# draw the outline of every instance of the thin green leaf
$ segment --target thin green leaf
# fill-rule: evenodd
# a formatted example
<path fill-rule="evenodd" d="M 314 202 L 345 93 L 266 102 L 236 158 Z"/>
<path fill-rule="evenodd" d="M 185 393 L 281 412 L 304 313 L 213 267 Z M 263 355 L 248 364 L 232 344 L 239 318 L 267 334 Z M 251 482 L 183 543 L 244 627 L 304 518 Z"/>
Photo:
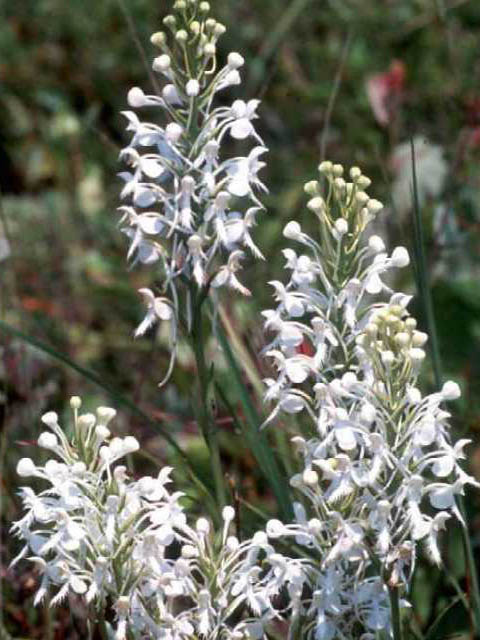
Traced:
<path fill-rule="evenodd" d="M 417 285 L 422 303 L 424 307 L 428 331 L 430 336 L 433 366 L 436 386 L 439 389 L 442 383 L 441 366 L 441 361 L 435 321 L 434 310 L 424 245 L 423 227 L 419 203 L 414 142 L 411 138 L 412 184 L 414 212 L 414 249 L 416 261 L 416 273 Z M 470 594 L 474 617 L 474 625 L 476 633 L 480 636 L 480 589 L 474 556 L 468 530 L 465 525 L 462 530 L 466 564 L 471 584 Z M 463 496 L 458 496 L 458 504 L 465 521 L 466 511 Z"/>
<path fill-rule="evenodd" d="M 420 298 L 424 306 L 425 316 L 429 333 L 434 374 L 436 387 L 438 388 L 442 385 L 441 366 L 441 361 L 437 335 L 433 303 L 431 292 L 429 273 L 428 273 L 423 230 L 422 219 L 419 202 L 414 142 L 411 138 L 412 183 L 413 197 L 414 246 L 415 262 L 416 267 L 415 271 Z"/>
<path fill-rule="evenodd" d="M 455 606 L 461 601 L 462 597 L 457 595 L 442 611 L 437 617 L 432 624 L 425 635 L 423 640 L 431 640 L 435 637 L 435 633 L 440 626 L 446 614 Z"/>
<path fill-rule="evenodd" d="M 289 488 L 285 477 L 281 472 L 265 434 L 259 431 L 262 420 L 251 400 L 247 389 L 244 384 L 238 364 L 228 341 L 225 336 L 223 329 L 219 325 L 217 335 L 231 373 L 232 379 L 245 416 L 245 421 L 242 421 L 241 427 L 249 448 L 257 460 L 261 470 L 271 485 L 272 489 L 277 501 L 282 517 L 288 521 L 293 517 Z"/>

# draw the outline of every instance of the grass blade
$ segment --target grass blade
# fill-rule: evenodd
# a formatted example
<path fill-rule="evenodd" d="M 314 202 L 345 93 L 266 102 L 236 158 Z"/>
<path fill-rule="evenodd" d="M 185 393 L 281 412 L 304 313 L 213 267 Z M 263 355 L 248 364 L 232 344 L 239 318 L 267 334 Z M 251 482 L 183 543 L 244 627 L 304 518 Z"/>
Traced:
<path fill-rule="evenodd" d="M 440 388 L 442 383 L 441 366 L 441 361 L 436 328 L 433 303 L 431 293 L 430 280 L 427 265 L 422 220 L 419 202 L 414 142 L 411 138 L 412 183 L 413 205 L 415 272 L 420 298 L 424 306 L 425 317 L 430 337 L 431 353 L 436 387 Z"/>
<path fill-rule="evenodd" d="M 462 600 L 462 597 L 459 595 L 452 599 L 452 600 L 442 611 L 434 621 L 428 630 L 425 636 L 424 635 L 424 640 L 433 640 L 435 637 L 435 633 L 439 627 L 445 616 L 448 612 Z"/>
<path fill-rule="evenodd" d="M 414 248 L 416 268 L 415 270 L 418 290 L 424 308 L 428 332 L 430 336 L 433 367 L 436 387 L 440 388 L 442 383 L 441 364 L 432 297 L 424 245 L 423 227 L 419 203 L 414 142 L 411 138 L 412 184 L 414 219 Z M 480 637 L 480 589 L 474 555 L 467 525 L 461 527 L 463 540 L 466 566 L 470 581 L 470 603 L 473 609 L 473 622 L 476 633 Z M 458 505 L 465 522 L 467 522 L 465 504 L 462 496 L 458 496 Z"/>
<path fill-rule="evenodd" d="M 248 446 L 258 462 L 263 473 L 270 483 L 282 516 L 286 521 L 290 521 L 293 515 L 289 489 L 285 476 L 281 472 L 265 434 L 259 431 L 262 420 L 250 398 L 249 393 L 244 384 L 239 366 L 222 327 L 218 325 L 217 336 L 229 367 L 236 392 L 246 418 L 242 423 L 242 431 L 246 439 Z"/>

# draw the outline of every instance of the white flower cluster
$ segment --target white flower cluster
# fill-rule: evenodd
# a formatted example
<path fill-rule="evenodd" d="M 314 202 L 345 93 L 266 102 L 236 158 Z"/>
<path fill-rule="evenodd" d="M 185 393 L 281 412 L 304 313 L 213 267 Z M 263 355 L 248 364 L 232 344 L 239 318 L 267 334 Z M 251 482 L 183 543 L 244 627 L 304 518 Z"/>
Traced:
<path fill-rule="evenodd" d="M 231 506 L 224 507 L 222 514 L 224 523 L 222 533 L 215 536 L 207 519 L 199 518 L 194 526 L 189 525 L 180 500 L 183 494 L 179 492 L 170 493 L 166 487 L 170 480 L 171 467 L 162 468 L 157 477 L 130 478 L 125 466 L 113 464 L 139 447 L 135 437 L 112 437 L 107 425 L 116 413 L 113 409 L 100 407 L 95 414 L 79 415 L 80 399 L 76 397 L 70 401 L 74 411 L 73 437 L 69 441 L 58 424 L 58 416 L 50 411 L 41 420 L 50 429 L 39 436 L 38 444 L 56 455 L 43 466 L 38 466 L 29 458 L 20 459 L 16 469 L 21 477 L 37 477 L 48 484 L 38 495 L 29 486 L 20 489 L 26 514 L 11 529 L 26 544 L 13 563 L 25 557 L 37 565 L 43 577 L 35 598 L 35 605 L 53 591 L 52 605 L 58 604 L 71 593 L 82 597 L 86 604 L 92 603 L 99 613 L 112 608 L 116 619 L 115 639 L 129 638 L 179 640 L 194 638 L 240 640 L 246 638 L 263 639 L 265 624 L 277 615 L 269 600 L 282 588 L 272 567 L 264 570 L 261 565 L 264 558 L 275 555 L 265 533 L 259 532 L 251 540 L 241 541 L 229 532 L 236 513 Z"/>
<path fill-rule="evenodd" d="M 130 107 L 160 109 L 166 118 L 164 126 L 140 120 L 134 111 L 124 111 L 132 137 L 131 142 L 120 154 L 131 169 L 120 174 L 125 183 L 120 197 L 127 202 L 120 209 L 123 214 L 123 230 L 130 239 L 128 258 L 144 264 L 159 263 L 163 289 L 158 297 L 148 288 L 141 290 L 147 305 L 146 317 L 136 330 L 136 335 L 141 335 L 158 320 L 170 320 L 176 328 L 180 308 L 186 309 L 187 322 L 191 321 L 193 301 L 192 285 L 203 288 L 228 286 L 248 296 L 249 292 L 237 277 L 245 247 L 257 257 L 263 257 L 250 236 L 257 212 L 263 208 L 255 192 L 266 189 L 257 175 L 264 164 L 260 158 L 267 150 L 253 127 L 259 100 L 235 100 L 231 106 L 214 106 L 216 94 L 241 82 L 239 70 L 245 62 L 237 52 L 230 53 L 225 66 L 216 72 L 216 43 L 226 28 L 208 15 L 210 4 L 196 0 L 176 0 L 174 14 L 163 19 L 169 33 L 159 32 L 152 35 L 152 42 L 163 53 L 154 59 L 153 70 L 166 81 L 160 95 L 146 95 L 138 86 L 129 90 L 128 99 Z M 222 144 L 227 134 L 235 140 L 253 139 L 257 144 L 246 157 L 222 157 Z M 179 301 L 181 293 L 177 288 L 182 279 L 186 286 L 185 300 Z"/>
<path fill-rule="evenodd" d="M 447 414 L 441 403 L 460 397 L 458 384 L 447 381 L 440 392 L 423 397 L 416 384 L 427 335 L 417 329 L 406 308 L 410 298 L 389 288 L 383 278 L 390 269 L 409 265 L 408 251 L 400 246 L 389 256 L 380 237 L 372 236 L 365 242 L 365 230 L 383 205 L 365 194 L 370 182 L 357 168 L 350 169 L 351 182 L 343 180 L 343 166 L 324 161 L 319 168 L 327 182 L 327 196 L 323 199 L 318 181 L 305 185 L 311 199 L 307 206 L 318 216 L 318 240 L 311 239 L 294 220 L 286 225 L 284 235 L 304 246 L 300 256 L 291 248 L 283 250 L 290 279 L 287 285 L 273 281 L 278 308 L 264 312 L 266 329 L 275 336 L 265 352 L 279 374 L 267 380 L 266 400 L 275 404 L 267 423 L 272 421 L 281 413 L 306 415 L 305 435 L 293 438 L 303 460 L 302 470 L 290 482 L 302 494 L 304 507 L 298 504 L 296 524 L 269 523 L 268 534 L 277 539 L 294 537 L 297 543 L 310 548 L 306 557 L 316 557 L 304 574 L 308 588 L 293 606 L 293 615 L 301 621 L 306 636 L 321 640 L 352 636 L 353 630 L 363 629 L 365 639 L 390 624 L 388 589 L 409 587 L 419 541 L 424 541 L 429 558 L 439 564 L 438 534 L 452 515 L 462 519 L 454 500 L 467 483 L 476 484 L 459 466 L 467 439 L 451 445 Z M 378 294 L 388 294 L 388 302 L 383 302 Z"/>

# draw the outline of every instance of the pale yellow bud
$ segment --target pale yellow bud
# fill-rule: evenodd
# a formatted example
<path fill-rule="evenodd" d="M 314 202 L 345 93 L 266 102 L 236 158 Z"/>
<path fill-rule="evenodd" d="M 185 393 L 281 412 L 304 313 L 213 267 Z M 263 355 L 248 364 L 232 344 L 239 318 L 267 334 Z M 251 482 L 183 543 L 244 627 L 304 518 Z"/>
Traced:
<path fill-rule="evenodd" d="M 215 56 L 216 52 L 216 45 L 210 42 L 205 45 L 203 50 L 205 55 L 208 57 L 211 57 Z"/>
<path fill-rule="evenodd" d="M 412 336 L 412 345 L 415 347 L 421 347 L 425 345 L 428 340 L 428 336 L 425 332 L 414 331 L 413 335 Z"/>
<path fill-rule="evenodd" d="M 306 485 L 310 486 L 314 486 L 318 483 L 318 479 L 319 481 L 318 475 L 314 470 L 310 469 L 306 469 L 303 473 L 303 480 Z"/>
<path fill-rule="evenodd" d="M 182 29 L 178 31 L 177 32 L 175 36 L 176 40 L 180 43 L 183 44 L 187 41 L 188 37 L 188 33 L 184 30 Z"/>
<path fill-rule="evenodd" d="M 328 161 L 323 161 L 318 167 L 319 172 L 324 174 L 327 175 L 331 173 L 332 173 L 333 166 L 332 162 Z"/>
<path fill-rule="evenodd" d="M 352 167 L 349 173 L 352 180 L 356 181 L 362 175 L 361 172 L 360 168 L 356 167 Z"/>
<path fill-rule="evenodd" d="M 400 332 L 396 334 L 394 339 L 397 344 L 401 347 L 405 347 L 409 345 L 410 341 L 410 337 L 408 333 L 404 332 Z"/>
<path fill-rule="evenodd" d="M 414 330 L 415 329 L 417 325 L 417 320 L 416 322 L 415 318 L 410 317 L 405 320 L 405 327 L 410 330 Z"/>
<path fill-rule="evenodd" d="M 166 37 L 165 33 L 161 32 L 156 32 L 151 36 L 150 40 L 153 45 L 159 48 L 161 48 L 165 45 L 166 41 Z"/>
<path fill-rule="evenodd" d="M 319 185 L 318 181 L 317 181 L 311 180 L 313 181 L 307 182 L 304 186 L 304 192 L 311 196 L 314 196 L 318 193 Z"/>
<path fill-rule="evenodd" d="M 70 405 L 73 410 L 78 410 L 81 406 L 82 402 L 81 398 L 77 396 L 73 396 L 70 400 Z"/>
<path fill-rule="evenodd" d="M 366 176 L 363 175 L 359 177 L 357 181 L 357 184 L 360 188 L 365 189 L 369 187 L 371 183 L 371 180 Z"/>

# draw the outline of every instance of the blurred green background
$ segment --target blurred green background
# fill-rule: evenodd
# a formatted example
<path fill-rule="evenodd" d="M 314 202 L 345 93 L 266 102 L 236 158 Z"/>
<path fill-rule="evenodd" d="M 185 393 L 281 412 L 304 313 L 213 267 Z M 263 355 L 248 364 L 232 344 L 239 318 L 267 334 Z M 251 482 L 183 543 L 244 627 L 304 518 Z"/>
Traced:
<path fill-rule="evenodd" d="M 152 282 L 148 269 L 127 270 L 126 241 L 118 229 L 119 151 L 127 142 L 121 110 L 126 108 L 127 89 L 136 85 L 150 90 L 146 66 L 155 53 L 148 36 L 159 29 L 171 3 L 151 0 L 18 0 L 0 6 L 0 320 L 22 334 L 0 327 L 0 376 L 2 519 L 1 564 L 3 625 L 13 637 L 33 638 L 82 638 L 66 608 L 53 623 L 45 610 L 34 611 L 30 602 L 36 579 L 29 567 L 6 568 L 18 549 L 8 534 L 9 523 L 19 515 L 14 464 L 23 455 L 39 456 L 33 444 L 39 432 L 39 415 L 48 408 L 66 414 L 66 400 L 72 394 L 84 395 L 87 407 L 113 402 L 110 389 L 124 405 L 116 429 L 137 433 L 147 451 L 160 463 L 174 459 L 158 432 L 166 428 L 188 449 L 208 483 L 208 458 L 196 432 L 191 401 L 192 357 L 182 348 L 179 367 L 165 389 L 156 388 L 168 361 L 167 343 L 161 334 L 134 341 L 131 334 L 143 315 L 137 289 Z M 267 280 L 282 279 L 282 226 L 293 217 L 312 230 L 312 217 L 306 209 L 302 183 L 315 178 L 320 158 L 358 166 L 374 181 L 369 193 L 386 204 L 379 228 L 390 248 L 398 244 L 414 247 L 410 141 L 414 141 L 425 251 L 434 305 L 443 376 L 459 381 L 465 394 L 454 408 L 455 435 L 474 439 L 469 449 L 471 470 L 480 478 L 480 68 L 480 3 L 476 0 L 211 0 L 212 14 L 229 28 L 218 49 L 221 60 L 233 49 L 244 54 L 243 85 L 230 92 L 228 99 L 262 97 L 258 129 L 270 151 L 263 177 L 270 190 L 255 238 L 268 261 L 245 264 L 245 279 L 254 296 L 247 300 L 229 298 L 228 319 L 254 370 L 248 379 L 253 395 L 256 378 L 264 373 L 256 357 L 263 343 L 259 311 L 272 305 Z M 457 590 L 469 591 L 459 531 L 453 528 L 446 540 L 447 573 L 443 574 L 421 563 L 414 588 L 417 629 L 427 629 L 447 604 L 452 607 L 431 638 L 445 638 L 458 631 L 470 638 L 470 614 L 457 597 Z M 224 461 L 241 495 L 250 502 L 270 506 L 270 492 L 234 430 L 227 409 L 219 407 Z M 473 546 L 477 554 L 480 541 L 479 497 L 469 494 L 467 501 Z M 236 400 L 214 339 L 210 351 L 216 361 L 219 381 L 236 409 Z M 415 294 L 414 267 L 395 285 Z M 417 298 L 411 309 L 427 329 L 422 299 Z M 433 388 L 433 369 L 430 363 L 424 373 L 424 387 Z M 139 407 L 152 421 L 137 415 Z"/>

